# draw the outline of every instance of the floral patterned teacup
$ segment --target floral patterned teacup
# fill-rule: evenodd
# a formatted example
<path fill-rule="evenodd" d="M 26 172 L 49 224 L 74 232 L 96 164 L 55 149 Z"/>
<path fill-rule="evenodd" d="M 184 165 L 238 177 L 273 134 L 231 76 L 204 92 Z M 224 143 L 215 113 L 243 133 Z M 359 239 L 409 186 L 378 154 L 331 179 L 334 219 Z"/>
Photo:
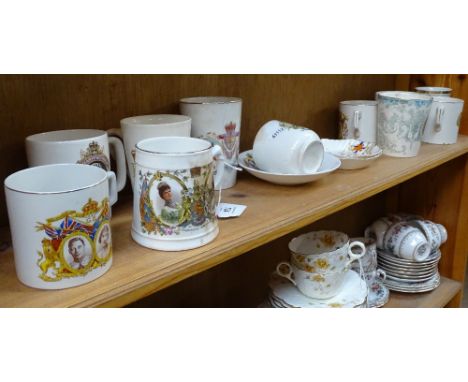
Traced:
<path fill-rule="evenodd" d="M 413 220 L 408 222 L 409 224 L 419 229 L 425 235 L 431 246 L 431 252 L 439 248 L 441 244 L 445 243 L 447 239 L 447 232 L 444 226 L 440 224 L 434 223 L 428 220 Z"/>
<path fill-rule="evenodd" d="M 343 233 L 335 231 L 316 231 L 301 235 L 291 240 L 289 244 L 289 248 L 292 254 L 292 262 L 297 266 L 303 270 L 323 274 L 331 272 L 339 272 L 348 268 L 352 262 L 364 256 L 366 249 L 364 244 L 359 241 L 350 242 L 348 236 Z M 355 247 L 359 247 L 362 251 L 357 254 L 351 250 Z"/>
<path fill-rule="evenodd" d="M 339 293 L 342 286 L 346 274 L 348 270 L 347 269 L 336 272 L 329 272 L 325 274 L 307 272 L 288 262 L 282 262 L 277 265 L 276 271 L 279 275 L 289 280 L 305 295 L 312 298 L 321 299 L 331 298 Z"/>
<path fill-rule="evenodd" d="M 384 246 L 387 251 L 398 257 L 413 261 L 424 261 L 429 255 L 431 251 L 431 246 L 422 232 L 418 229 L 405 222 L 400 222 L 392 225 L 387 231 L 384 238 Z"/>
<path fill-rule="evenodd" d="M 358 241 L 363 242 L 366 247 L 366 252 L 364 256 L 360 260 L 364 272 L 367 273 L 374 271 L 377 267 L 377 254 L 376 241 L 372 238 L 358 237 L 356 238 L 352 238 L 351 241 Z M 358 262 L 354 262 L 352 265 L 352 269 L 358 272 L 360 271 L 360 267 Z"/>

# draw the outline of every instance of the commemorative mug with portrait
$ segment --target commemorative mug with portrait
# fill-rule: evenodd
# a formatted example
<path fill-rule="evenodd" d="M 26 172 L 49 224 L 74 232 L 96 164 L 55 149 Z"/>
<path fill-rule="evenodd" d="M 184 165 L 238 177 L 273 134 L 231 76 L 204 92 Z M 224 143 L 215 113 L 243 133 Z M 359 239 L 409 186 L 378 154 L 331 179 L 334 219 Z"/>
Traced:
<path fill-rule="evenodd" d="M 291 174 L 308 174 L 316 172 L 321 166 L 324 156 L 324 148 L 319 136 L 313 131 L 307 128 L 276 120 L 272 120 L 263 125 L 256 134 L 253 147 L 253 157 L 257 166 L 261 170 L 274 173 Z"/>
<path fill-rule="evenodd" d="M 433 98 L 433 103 L 424 129 L 423 142 L 435 144 L 453 144 L 457 142 L 458 134 L 464 103 L 462 99 L 447 97 L 442 97 L 438 96 Z"/>
<path fill-rule="evenodd" d="M 223 155 L 220 147 L 202 139 L 183 137 L 163 137 L 147 139 L 139 142 L 136 147 L 135 163 L 136 163 L 132 236 L 137 243 L 148 248 L 169 251 L 185 250 L 202 246 L 215 239 L 219 231 L 216 214 L 216 203 L 214 187 L 219 186 L 223 175 L 224 164 L 220 160 Z"/>
<path fill-rule="evenodd" d="M 92 129 L 73 129 L 71 130 L 62 130 L 40 133 L 28 136 L 25 141 L 28 164 L 30 167 L 50 164 L 71 163 L 86 164 L 99 167 L 106 171 L 110 171 L 111 167 L 110 156 L 114 158 L 116 162 L 117 189 L 120 191 L 125 187 L 127 177 L 124 149 L 122 143 L 118 138 L 108 136 L 107 131 Z"/>
<path fill-rule="evenodd" d="M 333 231 L 316 231 L 304 234 L 292 239 L 289 243 L 289 249 L 292 255 L 291 260 L 298 267 L 308 272 L 324 274 L 330 272 L 338 272 L 349 269 L 351 264 L 365 255 L 366 251 L 365 245 L 359 241 L 350 242 L 348 236 L 344 233 Z M 352 250 L 357 247 L 361 249 L 357 254 Z"/>
<path fill-rule="evenodd" d="M 148 115 L 136 116 L 125 118 L 120 121 L 121 128 L 113 128 L 106 131 L 111 135 L 114 135 L 123 140 L 128 167 L 128 170 L 132 186 L 134 188 L 135 176 L 135 147 L 138 142 L 145 139 L 156 137 L 177 136 L 186 137 L 190 137 L 191 127 L 191 119 L 187 116 L 171 114 L 157 114 L 155 115 Z"/>
<path fill-rule="evenodd" d="M 180 100 L 180 113 L 190 117 L 192 121 L 192 128 L 191 133 L 192 137 L 204 139 L 222 148 L 224 157 L 226 162 L 231 164 L 237 167 L 238 161 L 241 124 L 242 104 L 242 99 L 234 97 L 194 97 L 184 98 Z M 220 189 L 226 189 L 234 186 L 236 182 L 237 172 L 234 167 L 225 167 Z"/>
<path fill-rule="evenodd" d="M 33 167 L 19 171 L 7 177 L 4 182 L 5 193 L 11 232 L 16 272 L 19 279 L 23 284 L 40 289 L 60 289 L 77 286 L 91 281 L 101 276 L 112 266 L 112 245 L 110 221 L 111 215 L 111 207 L 117 200 L 116 174 L 98 167 L 80 164 L 56 164 Z"/>
<path fill-rule="evenodd" d="M 378 107 L 377 116 L 377 144 L 383 150 L 383 154 L 396 157 L 412 157 L 418 154 L 421 144 L 423 129 L 429 114 L 432 103 L 432 97 L 427 95 L 413 92 L 393 91 L 377 92 Z"/>
<path fill-rule="evenodd" d="M 452 91 L 452 89 L 447 87 L 438 87 L 424 86 L 420 86 L 422 87 L 417 87 L 415 88 L 416 92 L 426 94 L 432 96 L 451 97 Z"/>
<path fill-rule="evenodd" d="M 350 101 L 342 101 L 339 105 L 339 139 L 357 139 L 368 142 L 376 143 L 377 107 L 377 102 L 370 100 L 354 100 Z"/>

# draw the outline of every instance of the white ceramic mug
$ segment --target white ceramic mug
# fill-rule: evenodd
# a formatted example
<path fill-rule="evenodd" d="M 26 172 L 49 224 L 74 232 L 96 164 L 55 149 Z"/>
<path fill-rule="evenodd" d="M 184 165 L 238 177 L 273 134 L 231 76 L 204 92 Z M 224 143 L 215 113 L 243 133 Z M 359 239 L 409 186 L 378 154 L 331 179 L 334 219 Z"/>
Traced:
<path fill-rule="evenodd" d="M 91 129 L 75 129 L 71 130 L 61 130 L 35 134 L 27 137 L 25 141 L 27 158 L 30 167 L 50 164 L 71 163 L 87 164 L 99 167 L 107 171 L 111 170 L 109 153 L 116 161 L 117 190 L 120 191 L 125 187 L 126 181 L 126 167 L 124 149 L 121 141 L 115 137 L 109 137 L 106 131 Z"/>
<path fill-rule="evenodd" d="M 432 102 L 432 97 L 427 95 L 413 92 L 389 91 L 377 92 L 378 105 L 377 128 L 377 144 L 383 150 L 383 154 L 398 157 L 412 157 L 418 154 L 421 144 L 423 128 L 428 117 Z"/>
<path fill-rule="evenodd" d="M 365 100 L 354 100 L 350 101 L 341 101 L 339 107 L 339 139 L 357 139 L 368 142 L 376 143 L 377 105 L 377 101 Z"/>
<path fill-rule="evenodd" d="M 307 128 L 294 125 L 284 122 L 274 120 L 268 122 L 262 126 L 256 135 L 253 147 L 253 157 L 258 168 L 261 170 L 274 173 L 291 174 L 303 174 L 316 172 L 320 167 L 322 163 L 324 155 L 324 149 L 319 137 L 315 132 Z"/>
<path fill-rule="evenodd" d="M 103 275 L 112 265 L 112 247 L 110 222 L 111 212 L 110 206 L 116 202 L 117 198 L 116 178 L 114 173 L 97 167 L 80 164 L 56 164 L 33 167 L 16 172 L 5 179 L 4 185 L 14 253 L 15 265 L 18 278 L 24 284 L 35 288 L 46 289 L 62 289 L 87 283 Z"/>
<path fill-rule="evenodd" d="M 451 97 L 452 91 L 452 89 L 447 87 L 439 87 L 423 86 L 421 87 L 417 87 L 415 88 L 416 92 L 426 94 L 432 96 Z"/>
<path fill-rule="evenodd" d="M 423 142 L 435 144 L 452 144 L 456 143 L 464 104 L 464 100 L 455 98 L 438 96 L 433 98 L 433 103 L 424 129 Z"/>
<path fill-rule="evenodd" d="M 216 160 L 222 158 L 221 148 L 201 139 L 182 137 L 147 138 L 136 145 L 136 177 L 134 192 L 134 205 L 132 231 L 132 237 L 139 244 L 149 248 L 170 251 L 177 251 L 199 247 L 208 243 L 215 239 L 219 232 L 215 208 L 215 199 L 214 186 L 219 186 L 223 173 L 224 163 Z"/>
<path fill-rule="evenodd" d="M 180 110 L 181 114 L 189 116 L 192 121 L 192 128 L 191 135 L 196 138 L 201 138 L 209 141 L 215 145 L 219 145 L 222 148 L 225 160 L 232 165 L 237 166 L 238 160 L 241 125 L 242 103 L 241 98 L 231 97 L 189 97 L 180 100 Z M 235 168 L 226 166 L 220 188 L 223 189 L 233 187 L 236 182 L 237 172 Z"/>
<path fill-rule="evenodd" d="M 107 130 L 109 134 L 118 136 L 124 143 L 125 150 L 130 178 L 133 187 L 134 187 L 135 169 L 135 147 L 138 142 L 144 139 L 156 137 L 178 136 L 183 137 L 190 137 L 191 127 L 191 119 L 187 116 L 167 114 L 161 114 L 157 115 L 147 115 L 130 117 L 120 120 L 121 129 L 115 128 Z"/>

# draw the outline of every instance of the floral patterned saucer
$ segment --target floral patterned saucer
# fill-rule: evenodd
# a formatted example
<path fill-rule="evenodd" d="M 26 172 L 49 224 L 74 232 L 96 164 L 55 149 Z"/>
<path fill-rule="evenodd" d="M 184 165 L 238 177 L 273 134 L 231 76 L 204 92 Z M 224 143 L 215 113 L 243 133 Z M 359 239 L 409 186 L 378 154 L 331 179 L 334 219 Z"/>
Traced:
<path fill-rule="evenodd" d="M 367 302 L 367 308 L 376 308 L 381 307 L 387 303 L 389 299 L 390 294 L 389 290 L 380 280 L 374 280 L 368 284 L 369 289 L 368 293 Z"/>
<path fill-rule="evenodd" d="M 341 160 L 341 169 L 349 170 L 365 168 L 382 155 L 382 151 L 376 144 L 352 139 L 321 139 L 322 143 L 326 152 L 330 153 L 337 157 Z"/>
<path fill-rule="evenodd" d="M 301 293 L 293 284 L 276 274 L 273 275 L 270 284 L 271 292 L 270 299 L 270 303 L 275 306 L 280 307 L 313 308 L 352 308 L 359 307 L 365 303 L 368 291 L 365 281 L 361 279 L 356 272 L 349 270 L 346 275 L 340 292 L 335 296 L 331 298 L 321 300 L 308 297 Z"/>
<path fill-rule="evenodd" d="M 273 173 L 260 170 L 256 165 L 252 155 L 252 149 L 239 154 L 239 165 L 244 169 L 254 176 L 260 179 L 273 183 L 283 185 L 297 185 L 311 182 L 319 179 L 338 169 L 341 164 L 340 160 L 331 154 L 325 153 L 323 162 L 318 171 L 310 174 L 289 174 Z"/>

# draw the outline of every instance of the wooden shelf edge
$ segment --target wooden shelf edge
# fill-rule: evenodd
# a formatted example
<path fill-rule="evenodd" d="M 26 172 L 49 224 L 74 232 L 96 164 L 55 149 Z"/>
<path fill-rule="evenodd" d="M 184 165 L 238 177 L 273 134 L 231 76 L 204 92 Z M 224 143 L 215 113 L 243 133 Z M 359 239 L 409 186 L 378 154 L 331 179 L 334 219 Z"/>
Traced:
<path fill-rule="evenodd" d="M 446 306 L 456 295 L 462 288 L 462 283 L 445 277 L 441 277 L 441 282 L 439 287 L 432 291 L 423 293 L 400 293 L 391 291 L 389 302 L 383 307 L 388 308 L 441 308 Z"/>

